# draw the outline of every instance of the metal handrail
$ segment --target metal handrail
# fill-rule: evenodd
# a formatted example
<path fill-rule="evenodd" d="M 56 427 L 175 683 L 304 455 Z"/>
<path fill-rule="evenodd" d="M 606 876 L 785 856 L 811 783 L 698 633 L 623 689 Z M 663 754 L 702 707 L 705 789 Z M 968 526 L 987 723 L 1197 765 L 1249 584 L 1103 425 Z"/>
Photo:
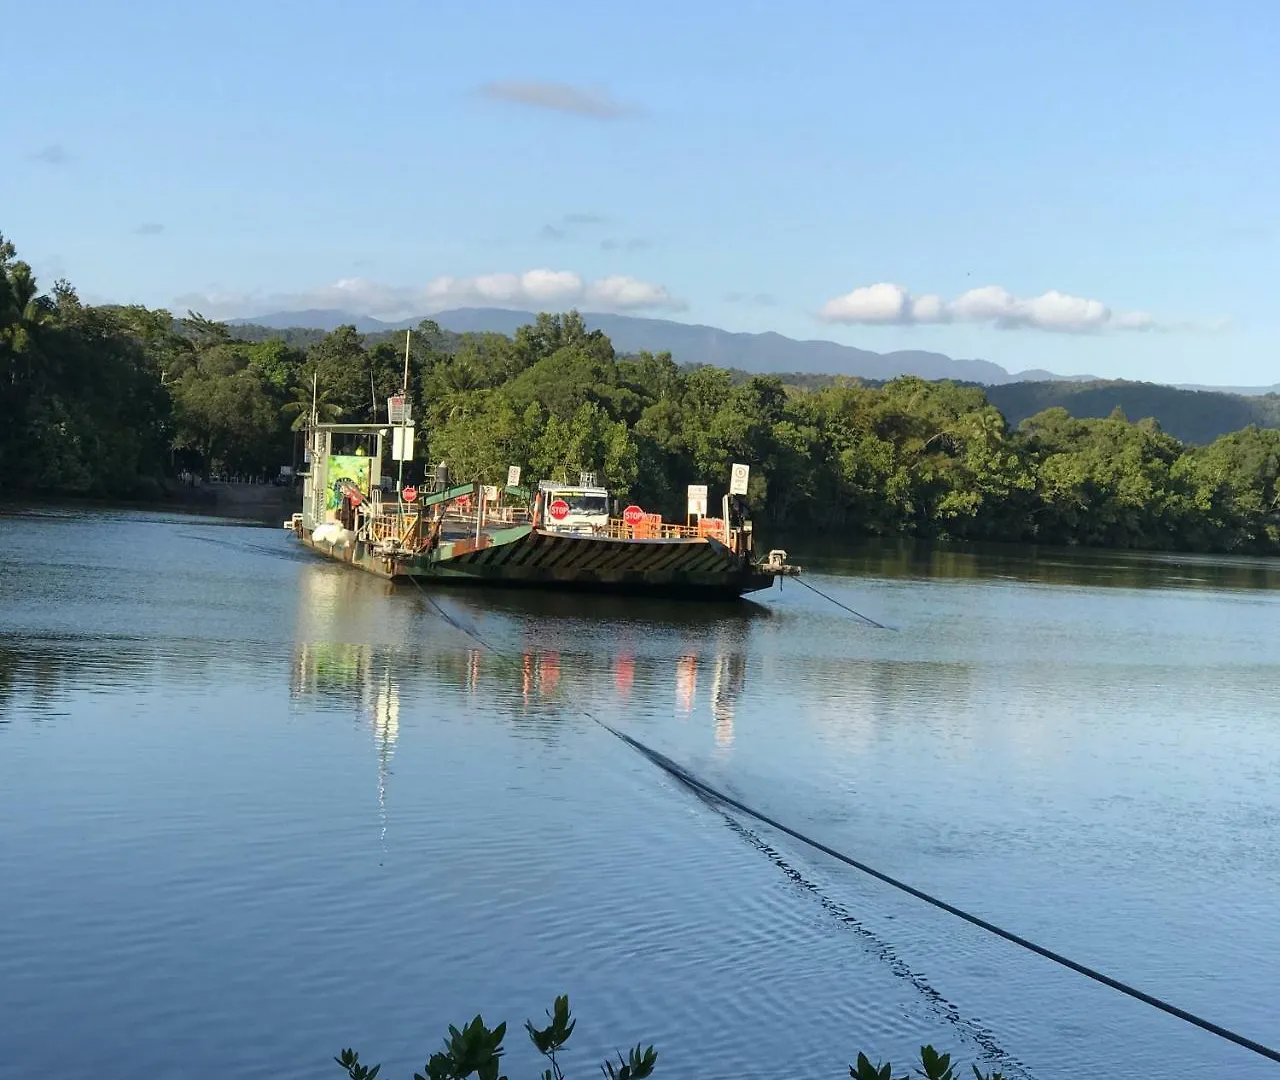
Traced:
<path fill-rule="evenodd" d="M 410 546 L 411 539 L 416 541 L 421 517 L 417 510 L 408 511 L 403 509 L 404 503 L 395 511 L 390 510 L 383 504 L 382 513 L 369 517 L 369 538 L 376 543 L 393 542 L 402 547 Z"/>
<path fill-rule="evenodd" d="M 514 524 L 523 523 L 531 520 L 531 514 L 528 508 L 515 506 L 486 506 L 485 513 L 485 521 L 507 524 Z"/>
<path fill-rule="evenodd" d="M 697 538 L 701 535 L 698 528 L 673 523 L 644 521 L 634 526 L 619 518 L 610 518 L 606 533 L 612 539 L 674 539 Z"/>

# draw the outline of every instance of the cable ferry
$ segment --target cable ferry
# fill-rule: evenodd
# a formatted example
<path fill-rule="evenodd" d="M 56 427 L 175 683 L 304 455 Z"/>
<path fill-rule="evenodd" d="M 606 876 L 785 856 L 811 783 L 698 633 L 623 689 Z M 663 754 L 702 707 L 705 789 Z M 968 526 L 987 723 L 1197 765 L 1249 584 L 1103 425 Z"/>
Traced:
<path fill-rule="evenodd" d="M 708 600 L 733 599 L 770 588 L 778 577 L 800 573 L 780 548 L 755 558 L 752 525 L 740 498 L 725 494 L 721 517 L 707 516 L 706 488 L 690 488 L 690 512 L 685 524 L 667 522 L 633 504 L 620 511 L 592 474 L 581 474 L 578 485 L 544 480 L 533 490 L 519 486 L 519 468 L 511 467 L 506 487 L 451 482 L 445 465 L 423 489 L 387 481 L 380 471 L 387 438 L 394 436 L 393 458 L 402 462 L 412 457 L 412 427 L 404 425 L 402 412 L 398 425 L 311 424 L 308 435 L 310 469 L 303 475 L 303 508 L 284 524 L 303 544 L 323 555 L 389 579 L 412 579 L 420 583 L 500 585 Z M 730 489 L 745 493 L 747 466 L 735 465 Z"/>

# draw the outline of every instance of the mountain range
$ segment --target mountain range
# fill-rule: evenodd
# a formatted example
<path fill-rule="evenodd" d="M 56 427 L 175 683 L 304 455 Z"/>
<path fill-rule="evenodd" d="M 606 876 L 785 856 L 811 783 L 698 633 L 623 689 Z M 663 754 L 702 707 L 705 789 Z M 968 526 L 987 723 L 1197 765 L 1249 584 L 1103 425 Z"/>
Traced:
<path fill-rule="evenodd" d="M 1025 381 L 1089 381 L 1094 376 L 1063 376 L 1035 369 L 1012 374 L 1000 365 L 981 359 L 958 359 L 934 352 L 911 350 L 879 353 L 824 340 L 797 340 L 775 333 L 737 333 L 709 326 L 615 314 L 583 312 L 583 319 L 591 329 L 603 330 L 620 353 L 669 351 L 678 363 L 699 362 L 754 373 L 797 373 L 856 376 L 883 381 L 907 373 L 931 380 L 944 379 L 993 385 Z M 389 322 L 336 310 L 313 310 L 270 313 L 250 318 L 228 320 L 231 325 L 253 325 L 276 329 L 306 328 L 329 331 L 348 324 L 365 334 L 416 328 L 421 318 Z M 537 318 L 533 312 L 494 308 L 457 308 L 428 316 L 443 329 L 457 333 L 494 332 L 509 335 Z"/>
<path fill-rule="evenodd" d="M 620 353 L 668 351 L 678 363 L 706 363 L 752 373 L 796 373 L 855 376 L 882 381 L 907 373 L 931 380 L 946 379 L 992 386 L 1031 382 L 1099 382 L 1098 375 L 1062 375 L 1039 369 L 1011 372 L 997 363 L 981 359 L 956 358 L 918 349 L 879 353 L 825 340 L 798 340 L 775 333 L 737 333 L 709 326 L 617 314 L 583 312 L 588 327 L 605 332 Z M 232 325 L 251 325 L 280 330 L 300 328 L 328 331 L 350 324 L 363 334 L 416 328 L 422 318 L 391 322 L 338 310 L 314 309 L 301 311 L 282 311 L 227 321 Z M 441 328 L 455 333 L 494 332 L 509 335 L 537 318 L 533 312 L 496 308 L 457 308 L 429 315 Z M 1181 389 L 1212 390 L 1248 396 L 1280 391 L 1280 384 L 1266 387 L 1235 387 L 1185 386 Z"/>

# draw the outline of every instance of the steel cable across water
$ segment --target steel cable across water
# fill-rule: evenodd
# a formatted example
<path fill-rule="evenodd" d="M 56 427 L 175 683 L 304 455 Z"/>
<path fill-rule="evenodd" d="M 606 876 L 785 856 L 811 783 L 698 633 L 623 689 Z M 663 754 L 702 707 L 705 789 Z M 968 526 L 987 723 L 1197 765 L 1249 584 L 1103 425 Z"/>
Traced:
<path fill-rule="evenodd" d="M 695 793 L 711 801 L 731 808 L 839 862 L 1004 940 L 1271 1061 L 1280 1064 L 1280 1051 L 1188 1011 L 1089 966 L 1080 963 L 893 877 L 781 822 L 709 784 L 676 762 L 629 735 L 615 728 L 586 709 L 578 708 L 579 712 Z M 501 654 L 492 644 L 448 614 L 420 583 L 410 578 L 435 610 L 444 620 L 492 653 Z M 856 612 L 804 582 L 807 587 L 873 626 L 891 629 Z"/>

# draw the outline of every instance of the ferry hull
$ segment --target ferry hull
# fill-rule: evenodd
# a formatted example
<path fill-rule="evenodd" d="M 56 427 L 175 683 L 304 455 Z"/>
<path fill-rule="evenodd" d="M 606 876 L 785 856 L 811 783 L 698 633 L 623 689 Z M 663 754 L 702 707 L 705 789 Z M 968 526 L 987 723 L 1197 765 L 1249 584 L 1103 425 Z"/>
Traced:
<path fill-rule="evenodd" d="M 433 550 L 414 554 L 387 555 L 349 532 L 337 544 L 315 538 L 300 524 L 296 531 L 305 544 L 321 554 L 389 579 L 414 579 L 423 584 L 475 585 L 708 600 L 733 599 L 771 587 L 776 575 L 749 562 L 714 538 L 639 540 L 567 535 L 540 531 L 526 525 L 445 542 Z"/>

